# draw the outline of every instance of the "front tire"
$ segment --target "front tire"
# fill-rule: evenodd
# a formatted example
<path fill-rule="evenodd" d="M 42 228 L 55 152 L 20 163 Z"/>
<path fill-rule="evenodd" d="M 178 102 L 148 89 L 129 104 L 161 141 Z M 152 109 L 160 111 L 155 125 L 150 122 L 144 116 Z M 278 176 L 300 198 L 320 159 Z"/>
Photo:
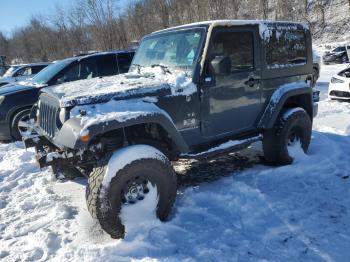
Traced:
<path fill-rule="evenodd" d="M 22 132 L 23 132 L 27 131 L 28 127 L 27 125 L 27 121 L 29 121 L 30 117 L 30 109 L 26 109 L 19 112 L 13 117 L 11 125 L 11 134 L 14 140 L 17 141 L 21 141 L 22 139 L 21 131 Z"/>
<path fill-rule="evenodd" d="M 123 205 L 132 204 L 136 201 L 142 201 L 144 197 L 147 197 L 148 189 L 146 185 L 149 183 L 157 188 L 158 200 L 156 214 L 159 219 L 163 221 L 168 217 L 176 197 L 176 189 L 177 183 L 175 173 L 168 159 L 158 150 L 150 146 L 142 145 L 134 145 L 118 150 L 111 156 L 109 155 L 100 160 L 89 176 L 88 183 L 86 190 L 86 199 L 88 210 L 93 217 L 97 218 L 102 228 L 113 238 L 124 238 L 125 234 L 125 228 L 120 218 L 121 210 Z M 138 151 L 141 147 L 143 154 Z M 157 158 L 152 152 L 155 152 L 158 156 Z M 126 160 L 133 156 L 131 161 Z M 125 165 L 120 163 L 126 163 Z"/>
<path fill-rule="evenodd" d="M 306 154 L 311 140 L 312 124 L 309 116 L 304 109 L 299 107 L 300 108 L 295 108 L 289 109 L 283 112 L 277 120 L 274 126 L 271 130 L 267 130 L 263 135 L 263 148 L 265 159 L 270 163 L 274 165 L 282 165 L 291 164 L 293 161 L 293 157 L 289 155 L 288 149 L 288 145 L 296 141 L 299 141 L 302 148 Z"/>

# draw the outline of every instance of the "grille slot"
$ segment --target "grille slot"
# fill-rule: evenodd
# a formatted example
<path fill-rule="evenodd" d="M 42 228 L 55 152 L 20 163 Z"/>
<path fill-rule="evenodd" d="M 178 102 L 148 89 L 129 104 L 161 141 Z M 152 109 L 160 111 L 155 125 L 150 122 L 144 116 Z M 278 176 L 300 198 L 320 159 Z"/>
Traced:
<path fill-rule="evenodd" d="M 50 101 L 45 101 L 45 99 L 40 99 L 39 114 L 39 124 L 41 128 L 48 136 L 53 137 L 54 137 L 57 130 L 57 112 L 59 111 L 59 107 L 54 103 L 50 103 Z"/>
<path fill-rule="evenodd" d="M 347 98 L 350 98 L 350 92 L 342 91 L 331 91 L 330 94 L 332 96 Z"/>

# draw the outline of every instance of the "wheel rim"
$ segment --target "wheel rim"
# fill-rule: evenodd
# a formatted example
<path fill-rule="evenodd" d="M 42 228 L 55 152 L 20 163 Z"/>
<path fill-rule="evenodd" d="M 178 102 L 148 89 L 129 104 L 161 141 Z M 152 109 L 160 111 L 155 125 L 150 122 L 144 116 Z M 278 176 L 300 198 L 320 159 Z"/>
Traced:
<path fill-rule="evenodd" d="M 130 204 L 134 204 L 138 202 L 143 200 L 149 192 L 150 190 L 149 186 L 150 182 L 147 178 L 138 176 L 128 181 L 127 182 L 122 191 L 122 203 L 127 205 Z"/>
<path fill-rule="evenodd" d="M 300 143 L 300 137 L 296 131 L 297 130 L 292 129 L 289 133 L 288 136 L 287 145 L 289 146 L 293 146 L 298 144 L 302 145 Z"/>
<path fill-rule="evenodd" d="M 29 114 L 27 114 L 23 116 L 19 119 L 18 125 L 18 129 L 19 133 L 22 133 L 28 131 L 29 127 L 30 127 L 29 122 L 28 124 L 30 118 Z"/>

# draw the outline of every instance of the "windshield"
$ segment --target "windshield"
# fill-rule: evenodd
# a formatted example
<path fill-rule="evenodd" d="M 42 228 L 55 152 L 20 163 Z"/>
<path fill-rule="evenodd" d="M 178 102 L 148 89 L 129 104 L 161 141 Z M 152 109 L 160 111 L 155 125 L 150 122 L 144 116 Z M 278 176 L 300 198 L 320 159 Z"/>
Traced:
<path fill-rule="evenodd" d="M 142 67 L 159 66 L 166 66 L 170 71 L 173 69 L 179 69 L 192 71 L 199 53 L 200 46 L 205 32 L 205 28 L 196 28 L 188 30 L 181 30 L 174 32 L 166 33 L 148 37 L 142 41 L 134 58 L 129 71 L 134 72 Z"/>
<path fill-rule="evenodd" d="M 65 60 L 59 61 L 48 66 L 41 71 L 36 75 L 35 75 L 31 81 L 32 82 L 39 85 L 44 85 L 48 83 L 52 78 L 64 68 L 72 62 L 72 60 L 70 59 Z"/>
<path fill-rule="evenodd" d="M 338 47 L 333 50 L 333 52 L 340 52 L 345 51 L 345 47 L 341 46 L 343 47 Z"/>
<path fill-rule="evenodd" d="M 4 77 L 11 77 L 16 69 L 17 69 L 21 66 L 11 66 L 6 72 L 3 76 Z"/>

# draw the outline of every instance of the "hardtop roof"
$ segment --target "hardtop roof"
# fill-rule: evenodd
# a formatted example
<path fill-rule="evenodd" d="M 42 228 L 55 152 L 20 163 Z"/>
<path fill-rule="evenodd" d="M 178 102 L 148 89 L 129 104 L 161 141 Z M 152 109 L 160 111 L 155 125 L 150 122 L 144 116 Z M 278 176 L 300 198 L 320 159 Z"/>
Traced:
<path fill-rule="evenodd" d="M 194 27 L 209 26 L 233 26 L 238 25 L 236 26 L 251 25 L 257 25 L 266 26 L 264 27 L 271 25 L 271 26 L 275 25 L 288 26 L 286 25 L 295 26 L 300 26 L 308 30 L 308 26 L 306 24 L 298 22 L 284 21 L 262 20 L 209 20 L 211 21 L 206 21 L 191 23 L 164 29 L 156 31 L 150 34 L 154 34 L 161 33 L 174 30 L 183 29 Z"/>

